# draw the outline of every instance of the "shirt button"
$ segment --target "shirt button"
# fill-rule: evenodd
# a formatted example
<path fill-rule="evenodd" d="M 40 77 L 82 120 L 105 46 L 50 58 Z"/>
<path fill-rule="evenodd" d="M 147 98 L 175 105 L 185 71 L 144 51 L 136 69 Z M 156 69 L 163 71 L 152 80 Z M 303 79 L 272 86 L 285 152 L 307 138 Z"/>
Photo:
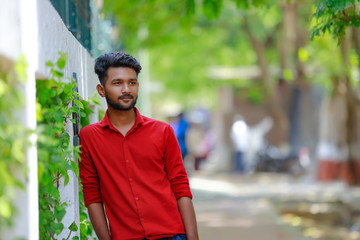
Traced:
<path fill-rule="evenodd" d="M 129 161 L 129 160 L 125 160 L 127 164 Z"/>
<path fill-rule="evenodd" d="M 128 179 L 131 181 L 133 181 L 133 179 L 131 178 Z"/>
<path fill-rule="evenodd" d="M 135 200 L 138 201 L 140 199 L 137 197 L 135 197 Z"/>

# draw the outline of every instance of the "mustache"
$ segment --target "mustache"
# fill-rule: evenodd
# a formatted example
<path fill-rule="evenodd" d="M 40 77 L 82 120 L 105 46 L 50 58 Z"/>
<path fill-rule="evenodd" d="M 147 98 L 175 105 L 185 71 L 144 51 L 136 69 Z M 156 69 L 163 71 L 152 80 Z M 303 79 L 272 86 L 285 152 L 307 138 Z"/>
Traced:
<path fill-rule="evenodd" d="M 122 95 L 117 98 L 120 99 L 125 98 L 129 98 L 133 99 L 135 97 L 129 94 L 126 95 Z"/>

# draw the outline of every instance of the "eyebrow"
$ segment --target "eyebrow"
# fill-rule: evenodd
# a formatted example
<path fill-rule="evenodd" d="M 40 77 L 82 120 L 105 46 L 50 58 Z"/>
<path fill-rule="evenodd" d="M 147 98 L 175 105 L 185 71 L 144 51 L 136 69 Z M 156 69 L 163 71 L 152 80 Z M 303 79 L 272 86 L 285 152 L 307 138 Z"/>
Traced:
<path fill-rule="evenodd" d="M 120 81 L 124 81 L 124 79 L 120 78 L 116 78 L 112 80 L 111 81 L 111 82 Z M 138 81 L 138 79 L 136 78 L 132 78 L 128 80 L 132 81 Z"/>

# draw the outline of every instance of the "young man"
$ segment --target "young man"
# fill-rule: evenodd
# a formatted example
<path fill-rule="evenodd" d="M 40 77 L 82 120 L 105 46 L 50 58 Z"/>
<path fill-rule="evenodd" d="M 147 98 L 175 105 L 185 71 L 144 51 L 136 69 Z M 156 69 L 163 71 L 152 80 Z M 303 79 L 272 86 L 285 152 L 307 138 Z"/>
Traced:
<path fill-rule="evenodd" d="M 138 77 L 141 67 L 137 60 L 130 55 L 120 52 L 115 52 L 102 55 L 96 59 L 95 70 L 101 83 L 96 87 L 99 95 L 106 98 L 108 109 L 102 121 L 87 126 L 81 130 L 80 135 L 81 152 L 80 173 L 85 202 L 88 209 L 91 222 L 100 240 L 145 239 L 183 239 L 194 240 L 198 239 L 197 227 L 187 175 L 183 163 L 179 146 L 174 133 L 169 124 L 142 116 L 135 106 L 137 100 L 139 84 Z M 105 212 L 109 222 L 109 229 L 106 221 Z"/>

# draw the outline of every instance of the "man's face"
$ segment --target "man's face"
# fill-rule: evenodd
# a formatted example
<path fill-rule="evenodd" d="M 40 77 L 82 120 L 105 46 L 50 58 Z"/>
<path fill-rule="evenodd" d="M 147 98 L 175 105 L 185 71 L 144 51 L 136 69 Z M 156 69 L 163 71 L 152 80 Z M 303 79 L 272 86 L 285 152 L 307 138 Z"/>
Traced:
<path fill-rule="evenodd" d="M 137 99 L 138 95 L 138 90 L 139 84 L 137 80 L 137 75 L 134 69 L 126 67 L 110 67 L 108 70 L 108 76 L 105 82 L 105 86 L 103 86 L 103 93 L 101 94 L 99 90 L 100 95 L 105 96 L 108 106 L 114 109 L 122 111 L 126 111 L 132 109 L 136 104 Z"/>

